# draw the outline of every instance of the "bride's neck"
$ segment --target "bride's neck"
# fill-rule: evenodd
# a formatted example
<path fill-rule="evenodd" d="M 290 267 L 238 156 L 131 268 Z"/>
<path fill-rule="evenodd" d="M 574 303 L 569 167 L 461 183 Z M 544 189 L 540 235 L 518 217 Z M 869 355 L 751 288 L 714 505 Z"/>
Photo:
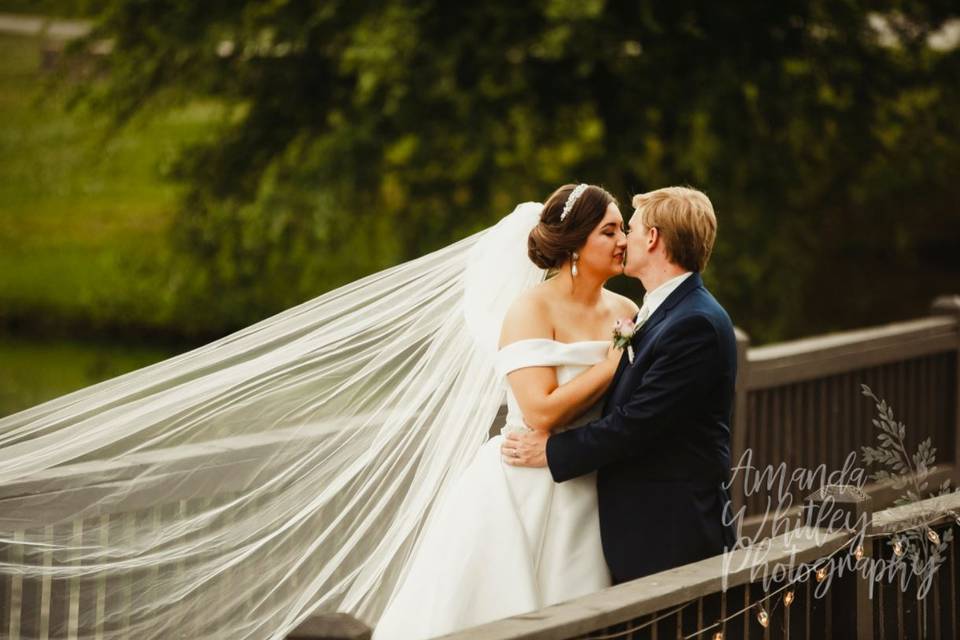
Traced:
<path fill-rule="evenodd" d="M 575 303 L 587 307 L 592 307 L 598 304 L 600 300 L 605 279 L 585 274 L 582 270 L 575 278 L 571 274 L 569 268 L 560 271 L 555 277 L 557 287 Z"/>

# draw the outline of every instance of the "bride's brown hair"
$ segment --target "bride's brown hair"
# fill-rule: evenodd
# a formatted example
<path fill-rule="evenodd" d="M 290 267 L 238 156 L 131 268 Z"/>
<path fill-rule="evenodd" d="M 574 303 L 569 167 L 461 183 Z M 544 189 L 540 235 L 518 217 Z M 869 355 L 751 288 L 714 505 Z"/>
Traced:
<path fill-rule="evenodd" d="M 569 259 L 572 253 L 584 244 L 592 231 L 603 218 L 610 203 L 617 203 L 616 198 L 604 189 L 593 185 L 588 186 L 578 198 L 562 221 L 560 218 L 568 199 L 577 185 L 569 184 L 560 187 L 551 194 L 545 202 L 539 223 L 531 231 L 528 238 L 528 254 L 532 262 L 542 269 L 556 269 Z"/>

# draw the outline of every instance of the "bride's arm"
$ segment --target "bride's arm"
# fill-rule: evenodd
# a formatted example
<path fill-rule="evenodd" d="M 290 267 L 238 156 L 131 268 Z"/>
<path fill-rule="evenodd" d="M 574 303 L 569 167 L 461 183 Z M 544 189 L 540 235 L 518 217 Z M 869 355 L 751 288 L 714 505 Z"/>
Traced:
<path fill-rule="evenodd" d="M 549 431 L 558 426 L 567 424 L 583 413 L 603 396 L 615 373 L 621 356 L 621 351 L 611 348 L 605 359 L 594 365 L 563 385 L 558 385 L 555 367 L 529 367 L 509 372 L 507 378 L 528 426 L 536 430 Z M 545 310 L 534 297 L 525 297 L 512 307 L 505 318 L 500 341 L 501 347 L 519 340 L 540 338 L 553 339 L 553 333 Z"/>

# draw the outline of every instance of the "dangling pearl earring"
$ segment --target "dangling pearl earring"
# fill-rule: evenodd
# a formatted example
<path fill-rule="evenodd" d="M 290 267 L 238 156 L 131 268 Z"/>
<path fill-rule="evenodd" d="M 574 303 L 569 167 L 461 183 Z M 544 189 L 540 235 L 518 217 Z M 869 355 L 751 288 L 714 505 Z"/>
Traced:
<path fill-rule="evenodd" d="M 573 277 L 577 277 L 578 273 L 577 260 L 578 262 L 579 257 L 577 253 L 573 251 L 572 256 L 572 264 L 571 273 Z"/>

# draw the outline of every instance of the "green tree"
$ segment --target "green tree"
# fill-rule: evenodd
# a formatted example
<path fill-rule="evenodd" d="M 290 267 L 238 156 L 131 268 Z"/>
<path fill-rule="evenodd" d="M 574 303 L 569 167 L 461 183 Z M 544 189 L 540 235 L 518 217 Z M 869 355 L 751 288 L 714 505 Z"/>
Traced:
<path fill-rule="evenodd" d="M 179 257 L 173 281 L 187 332 L 235 328 L 374 270 L 427 252 L 495 221 L 520 201 L 543 198 L 554 186 L 571 181 L 600 182 L 622 196 L 668 184 L 690 183 L 709 193 L 721 218 L 718 245 L 706 276 L 736 322 L 761 341 L 918 314 L 932 294 L 957 284 L 960 243 L 960 84 L 960 49 L 929 47 L 928 37 L 956 12 L 952 2 L 764 1 L 726 3 L 578 0 L 503 1 L 468 4 L 428 0 L 231 1 L 115 0 L 107 3 L 89 40 L 111 39 L 114 51 L 103 60 L 102 81 L 85 86 L 80 97 L 122 122 L 140 112 L 210 95 L 229 106 L 221 126 L 203 143 L 184 150 L 172 173 L 188 186 L 174 234 Z M 82 56 L 88 41 L 73 49 Z"/>

